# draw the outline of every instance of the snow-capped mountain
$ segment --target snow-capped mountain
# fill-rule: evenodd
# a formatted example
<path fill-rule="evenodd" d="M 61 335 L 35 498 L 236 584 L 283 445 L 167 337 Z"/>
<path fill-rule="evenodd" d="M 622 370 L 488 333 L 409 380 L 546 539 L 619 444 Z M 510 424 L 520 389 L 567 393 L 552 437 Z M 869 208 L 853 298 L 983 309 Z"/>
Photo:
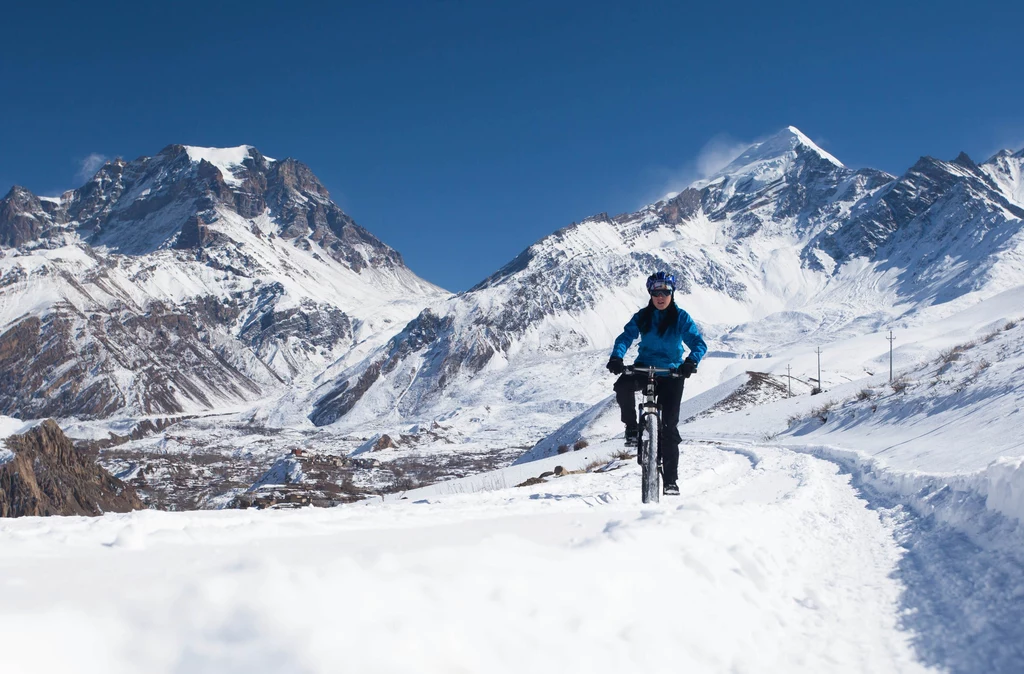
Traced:
<path fill-rule="evenodd" d="M 1021 190 L 1021 153 L 1002 152 L 979 166 L 963 154 L 951 162 L 924 157 L 899 178 L 873 169 L 851 170 L 792 126 L 751 147 L 721 171 L 633 214 L 594 216 L 543 238 L 474 289 L 425 310 L 386 346 L 313 393 L 310 418 L 319 425 L 345 418 L 355 421 L 390 414 L 396 420 L 445 415 L 503 404 L 529 404 L 545 409 L 564 409 L 602 397 L 607 387 L 597 366 L 628 317 L 645 301 L 644 278 L 654 270 L 670 269 L 679 279 L 678 302 L 701 323 L 715 356 L 737 356 L 774 350 L 812 336 L 823 341 L 871 331 L 894 320 L 908 321 L 927 307 L 994 294 L 1024 281 Z M 533 366 L 542 362 L 563 376 L 552 376 Z"/>
<path fill-rule="evenodd" d="M 171 145 L 152 157 L 107 162 L 86 185 L 56 198 L 41 198 L 16 185 L 0 203 L 0 359 L 7 374 L 0 391 L 0 410 L 26 418 L 45 416 L 108 416 L 114 413 L 170 413 L 210 409 L 266 397 L 283 386 L 302 383 L 336 360 L 357 359 L 390 337 L 433 298 L 446 294 L 409 271 L 400 255 L 357 224 L 337 206 L 307 166 L 293 159 L 273 160 L 250 146 L 222 149 Z"/>
<path fill-rule="evenodd" d="M 672 270 L 679 280 L 678 302 L 699 322 L 712 348 L 699 376 L 686 385 L 689 397 L 754 369 L 778 376 L 790 363 L 803 380 L 817 376 L 803 352 L 863 337 L 870 346 L 825 371 L 823 385 L 875 371 L 885 342 L 870 335 L 943 319 L 1021 282 L 1021 153 L 1003 152 L 978 165 L 963 155 L 950 162 L 925 157 L 900 177 L 871 169 L 851 170 L 792 126 L 752 146 L 724 169 L 632 214 L 592 216 L 543 238 L 468 292 L 453 297 L 419 279 L 386 247 L 337 208 L 308 168 L 292 160 L 274 161 L 250 147 L 219 149 L 171 146 L 152 158 L 110 162 L 84 187 L 49 200 L 15 187 L 0 203 L 0 363 L 10 375 L 0 382 L 0 411 L 23 418 L 57 416 L 77 440 L 137 437 L 107 462 L 113 473 L 171 476 L 181 466 L 156 466 L 153 458 L 204 453 L 230 478 L 247 484 L 293 447 L 340 455 L 388 444 L 400 470 L 370 469 L 352 477 L 359 489 L 384 489 L 422 471 L 453 476 L 505 463 L 608 396 L 611 380 L 603 367 L 613 338 L 645 299 L 644 278 L 655 269 Z M 210 490 L 198 458 L 189 503 L 214 504 L 230 500 L 231 488 Z M 174 415 L 174 432 L 145 431 L 138 415 Z M 229 461 L 243 445 L 255 448 L 241 469 Z M 752 369 L 745 358 L 774 355 Z M 186 414 L 222 415 L 181 421 Z M 154 486 L 137 485 L 148 499 Z"/>

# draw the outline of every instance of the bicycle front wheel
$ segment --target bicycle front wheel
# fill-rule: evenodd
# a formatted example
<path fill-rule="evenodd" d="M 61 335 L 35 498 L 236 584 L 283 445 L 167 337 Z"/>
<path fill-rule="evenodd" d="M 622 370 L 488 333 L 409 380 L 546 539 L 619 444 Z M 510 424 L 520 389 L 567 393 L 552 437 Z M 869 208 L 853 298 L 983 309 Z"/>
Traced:
<path fill-rule="evenodd" d="M 647 413 L 644 418 L 643 432 L 644 436 L 643 449 L 644 453 L 642 465 L 642 503 L 658 503 L 660 492 L 660 478 L 658 468 L 658 415 L 653 413 Z"/>

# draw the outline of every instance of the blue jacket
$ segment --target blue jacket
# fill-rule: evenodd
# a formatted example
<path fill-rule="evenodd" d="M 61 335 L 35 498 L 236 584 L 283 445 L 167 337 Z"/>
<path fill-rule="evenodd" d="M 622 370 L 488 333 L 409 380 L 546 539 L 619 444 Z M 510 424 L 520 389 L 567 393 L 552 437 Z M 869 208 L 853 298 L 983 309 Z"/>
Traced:
<path fill-rule="evenodd" d="M 625 326 L 623 331 L 615 341 L 611 357 L 623 358 L 630 346 L 639 336 L 641 341 L 636 362 L 655 367 L 676 368 L 681 364 L 684 358 L 683 343 L 690 349 L 689 357 L 698 363 L 706 352 L 707 347 L 697 326 L 687 312 L 678 308 L 678 319 L 675 325 L 666 330 L 664 335 L 658 335 L 658 326 L 665 312 L 655 309 L 650 330 L 641 335 L 638 322 L 641 311 L 637 312 Z"/>

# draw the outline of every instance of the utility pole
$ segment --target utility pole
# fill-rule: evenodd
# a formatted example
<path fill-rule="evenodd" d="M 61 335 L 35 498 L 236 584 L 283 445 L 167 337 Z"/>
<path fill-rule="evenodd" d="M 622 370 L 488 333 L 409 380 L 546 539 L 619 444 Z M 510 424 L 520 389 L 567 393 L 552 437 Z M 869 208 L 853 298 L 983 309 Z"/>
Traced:
<path fill-rule="evenodd" d="M 791 374 L 791 365 L 787 365 L 788 390 L 788 397 L 792 397 L 791 384 L 792 379 Z"/>
<path fill-rule="evenodd" d="M 818 384 L 818 388 L 819 392 L 823 391 L 823 387 L 821 377 L 821 351 L 820 346 L 817 349 L 817 359 L 818 379 L 817 377 Z"/>
<path fill-rule="evenodd" d="M 893 331 L 890 329 L 889 337 L 885 338 L 890 342 L 890 369 L 890 373 L 889 382 L 892 383 L 893 379 L 893 344 L 894 340 Z"/>

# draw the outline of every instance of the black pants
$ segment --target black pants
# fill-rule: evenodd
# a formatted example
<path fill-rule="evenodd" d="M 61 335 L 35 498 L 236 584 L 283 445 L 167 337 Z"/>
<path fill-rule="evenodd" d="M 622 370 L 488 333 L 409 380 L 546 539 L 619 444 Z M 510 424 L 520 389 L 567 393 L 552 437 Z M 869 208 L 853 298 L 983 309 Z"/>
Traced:
<path fill-rule="evenodd" d="M 685 379 L 657 377 L 656 382 L 656 390 L 661 408 L 662 420 L 662 429 L 659 435 L 658 455 L 662 462 L 665 483 L 675 483 L 678 478 L 678 465 L 680 436 L 677 428 Z M 636 428 L 638 424 L 636 392 L 644 390 L 647 380 L 647 374 L 621 375 L 613 386 L 621 414 L 621 419 L 627 427 Z"/>

